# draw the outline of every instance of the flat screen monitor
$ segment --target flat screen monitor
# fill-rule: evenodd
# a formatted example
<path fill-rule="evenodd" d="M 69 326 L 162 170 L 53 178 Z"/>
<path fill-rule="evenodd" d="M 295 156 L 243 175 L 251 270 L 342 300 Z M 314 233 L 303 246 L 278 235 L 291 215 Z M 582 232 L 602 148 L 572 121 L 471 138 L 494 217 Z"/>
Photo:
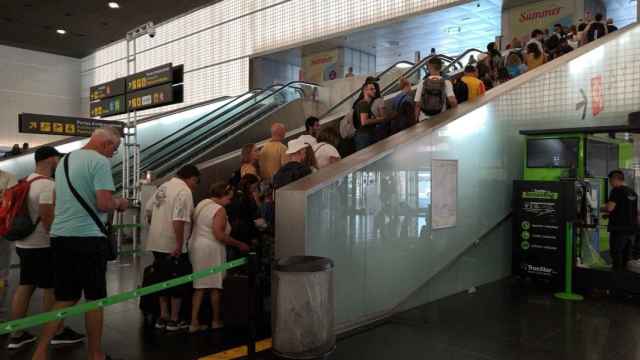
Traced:
<path fill-rule="evenodd" d="M 579 138 L 552 138 L 550 139 L 527 139 L 527 167 L 532 168 L 576 168 L 578 162 Z"/>

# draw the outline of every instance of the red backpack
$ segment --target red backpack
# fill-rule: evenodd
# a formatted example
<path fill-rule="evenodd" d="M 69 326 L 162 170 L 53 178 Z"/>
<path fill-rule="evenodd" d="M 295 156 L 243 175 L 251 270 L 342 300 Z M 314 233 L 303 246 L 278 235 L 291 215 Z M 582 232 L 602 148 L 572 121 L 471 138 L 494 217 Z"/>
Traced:
<path fill-rule="evenodd" d="M 15 185 L 5 190 L 0 205 L 0 237 L 10 241 L 22 240 L 34 232 L 39 222 L 39 218 L 34 222 L 29 215 L 28 202 L 28 196 L 31 184 L 35 181 L 48 178 L 41 175 L 30 180 L 22 179 Z"/>

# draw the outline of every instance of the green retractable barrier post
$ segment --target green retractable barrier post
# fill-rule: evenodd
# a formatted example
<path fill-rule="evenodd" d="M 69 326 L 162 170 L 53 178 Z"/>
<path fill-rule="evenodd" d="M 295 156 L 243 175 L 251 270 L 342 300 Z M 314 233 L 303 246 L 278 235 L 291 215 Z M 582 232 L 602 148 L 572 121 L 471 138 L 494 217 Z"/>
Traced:
<path fill-rule="evenodd" d="M 226 270 L 247 264 L 247 257 L 224 263 L 224 264 L 170 280 L 134 290 L 121 293 L 105 298 L 98 300 L 84 303 L 58 310 L 47 312 L 21 319 L 0 323 L 0 335 L 2 335 L 59 320 L 73 316 L 77 316 L 87 312 L 137 298 L 191 282 Z"/>
<path fill-rule="evenodd" d="M 560 292 L 553 295 L 557 298 L 565 300 L 574 301 L 583 301 L 583 296 L 573 293 L 572 287 L 573 257 L 573 227 L 571 223 L 565 223 L 565 267 L 564 292 Z"/>

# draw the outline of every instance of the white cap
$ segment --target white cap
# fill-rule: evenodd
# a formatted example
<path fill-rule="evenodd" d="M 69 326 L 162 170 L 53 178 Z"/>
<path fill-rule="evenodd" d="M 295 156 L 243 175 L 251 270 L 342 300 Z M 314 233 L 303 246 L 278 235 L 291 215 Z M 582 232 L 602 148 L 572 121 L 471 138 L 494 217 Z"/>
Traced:
<path fill-rule="evenodd" d="M 296 139 L 288 142 L 288 148 L 286 152 L 287 155 L 290 155 L 296 153 L 302 149 L 306 148 L 306 147 L 310 146 L 309 144 L 305 142 L 301 139 Z"/>

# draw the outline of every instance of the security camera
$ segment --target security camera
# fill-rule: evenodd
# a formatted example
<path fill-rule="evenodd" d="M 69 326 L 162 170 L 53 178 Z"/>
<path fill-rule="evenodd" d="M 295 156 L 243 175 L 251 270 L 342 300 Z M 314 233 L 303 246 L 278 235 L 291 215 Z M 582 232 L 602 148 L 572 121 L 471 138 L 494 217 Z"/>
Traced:
<path fill-rule="evenodd" d="M 148 35 L 151 37 L 149 38 L 154 38 L 156 34 L 155 32 L 155 28 L 151 28 L 148 33 Z"/>

